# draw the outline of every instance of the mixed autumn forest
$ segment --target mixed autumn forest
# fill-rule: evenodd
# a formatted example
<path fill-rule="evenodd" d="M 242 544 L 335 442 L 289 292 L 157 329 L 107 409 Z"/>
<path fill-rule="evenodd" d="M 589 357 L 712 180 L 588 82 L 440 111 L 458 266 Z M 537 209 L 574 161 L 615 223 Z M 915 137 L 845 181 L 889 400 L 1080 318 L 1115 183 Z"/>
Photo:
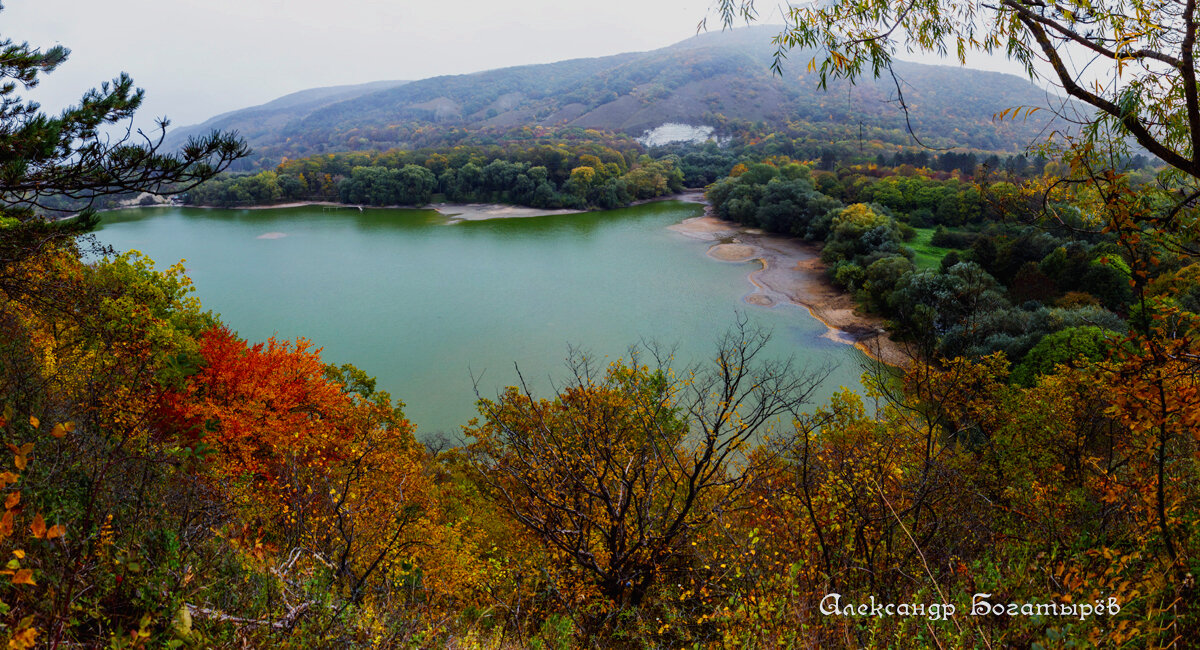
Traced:
<path fill-rule="evenodd" d="M 3 438 L 0 628 L 10 647 L 815 647 L 1187 647 L 1200 627 L 1194 576 L 1200 565 L 1200 96 L 1194 56 L 1199 11 L 1192 0 L 1145 3 L 1007 0 L 996 3 L 849 1 L 790 8 L 788 24 L 646 53 L 306 95 L 224 119 L 258 127 L 246 137 L 219 130 L 173 140 L 110 135 L 136 113 L 144 95 L 125 74 L 56 115 L 21 98 L 68 57 L 67 49 L 5 40 L 0 49 L 0 434 Z M 702 187 L 715 217 L 818 247 L 827 279 L 885 324 L 903 360 L 864 367 L 863 389 L 813 403 L 823 372 L 762 354 L 769 336 L 744 318 L 715 338 L 708 361 L 677 368 L 668 350 L 644 344 L 614 363 L 575 353 L 549 393 L 519 385 L 481 398 L 458 447 L 422 439 L 400 401 L 355 366 L 328 364 L 309 340 L 246 341 L 197 299 L 183 266 L 106 248 L 92 236 L 106 206 L 177 196 L 192 205 L 243 206 L 319 201 L 366 206 L 424 205 L 436 201 L 505 203 L 542 208 L 608 209 L 673 194 Z M 987 84 L 957 83 L 958 102 L 927 113 L 899 80 L 946 73 L 892 60 L 903 51 L 1002 52 L 1057 89 L 1059 127 L 1028 105 L 986 108 Z M 821 94 L 855 81 L 869 94 L 897 93 L 880 117 L 847 124 Z M 656 113 L 713 127 L 709 142 L 650 145 L 636 138 Z M 1079 47 L 1114 74 L 1085 82 L 1067 52 Z M 721 0 L 715 9 L 724 24 L 754 16 L 754 4 Z M 776 58 L 738 55 L 746 38 L 775 44 Z"/>

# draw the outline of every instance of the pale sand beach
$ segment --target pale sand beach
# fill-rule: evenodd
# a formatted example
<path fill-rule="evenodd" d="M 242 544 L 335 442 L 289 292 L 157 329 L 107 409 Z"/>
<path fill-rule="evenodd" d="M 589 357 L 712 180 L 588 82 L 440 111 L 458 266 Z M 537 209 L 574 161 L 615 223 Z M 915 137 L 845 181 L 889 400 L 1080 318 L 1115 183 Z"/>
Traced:
<path fill-rule="evenodd" d="M 326 201 L 300 201 L 296 202 L 273 204 L 245 206 L 240 206 L 233 208 L 223 208 L 220 206 L 207 206 L 199 205 L 195 206 L 187 205 L 180 207 L 194 207 L 224 209 L 241 209 L 254 210 L 281 209 L 314 206 L 318 206 L 350 209 L 361 208 L 358 206 Z"/>
<path fill-rule="evenodd" d="M 869 355 L 891 365 L 901 366 L 907 364 L 908 358 L 888 334 L 881 318 L 857 313 L 852 297 L 834 286 L 825 275 L 826 265 L 820 260 L 818 248 L 814 245 L 790 238 L 766 234 L 708 215 L 686 220 L 669 228 L 686 236 L 714 243 L 707 253 L 716 260 L 731 262 L 759 261 L 763 267 L 750 273 L 749 279 L 756 289 L 743 298 L 748 304 L 770 307 L 785 301 L 802 306 L 830 329 L 825 336 L 834 340 L 854 345 Z"/>
<path fill-rule="evenodd" d="M 438 203 L 426 206 L 427 209 L 432 209 L 454 221 L 472 221 L 505 218 L 519 218 L 582 213 L 582 210 L 564 209 L 554 210 L 499 204 L 470 203 L 466 204 L 450 203 Z"/>
<path fill-rule="evenodd" d="M 711 256 L 722 261 L 735 262 L 743 262 L 759 257 L 759 248 L 753 245 L 737 243 L 725 243 L 713 245 L 707 252 Z"/>
<path fill-rule="evenodd" d="M 504 218 L 516 218 L 586 213 L 586 210 L 568 209 L 546 209 L 500 204 L 476 203 L 435 203 L 424 207 L 436 211 L 454 221 L 471 221 Z M 633 206 L 664 201 L 677 201 L 702 204 L 707 203 L 702 190 L 687 190 L 683 192 L 671 195 L 636 201 L 629 205 Z"/>

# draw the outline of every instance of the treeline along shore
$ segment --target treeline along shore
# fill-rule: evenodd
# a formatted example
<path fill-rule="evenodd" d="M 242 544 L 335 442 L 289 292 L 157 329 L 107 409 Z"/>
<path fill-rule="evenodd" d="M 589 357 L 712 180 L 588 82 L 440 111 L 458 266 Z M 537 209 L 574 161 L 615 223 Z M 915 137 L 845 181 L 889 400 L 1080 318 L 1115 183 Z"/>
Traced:
<path fill-rule="evenodd" d="M 1055 161 L 948 153 L 938 156 L 899 153 L 856 164 L 829 156 L 803 162 L 753 145 L 722 148 L 712 144 L 647 150 L 625 136 L 595 133 L 593 139 L 382 152 L 326 154 L 282 163 L 275 170 L 210 180 L 185 195 L 187 205 L 256 208 L 310 204 L 367 207 L 431 207 L 454 219 L 512 217 L 606 209 L 679 196 L 688 187 L 705 187 L 712 217 L 737 225 L 715 228 L 754 246 L 765 268 L 751 277 L 761 288 L 746 298 L 755 305 L 784 300 L 800 304 L 831 327 L 832 337 L 852 343 L 877 358 L 896 365 L 915 355 L 1005 352 L 1018 365 L 1046 335 L 1093 340 L 1104 331 L 1121 332 L 1130 294 L 1104 234 L 1082 235 L 1067 222 L 1056 230 L 1032 226 L 1033 208 L 1018 188 L 1059 169 Z M 958 301 L 968 295 L 982 302 L 987 318 L 967 324 Z M 694 235 L 713 236 L 695 223 L 683 229 Z"/>

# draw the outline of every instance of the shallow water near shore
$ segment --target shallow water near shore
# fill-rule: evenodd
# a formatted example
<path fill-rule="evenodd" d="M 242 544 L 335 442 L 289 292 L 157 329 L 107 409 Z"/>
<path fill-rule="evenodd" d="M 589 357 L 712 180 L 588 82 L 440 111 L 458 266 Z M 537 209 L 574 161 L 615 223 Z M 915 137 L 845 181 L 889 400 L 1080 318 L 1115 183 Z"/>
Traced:
<path fill-rule="evenodd" d="M 517 381 L 514 362 L 534 390 L 545 395 L 553 377 L 564 378 L 568 345 L 578 345 L 594 356 L 623 357 L 629 345 L 645 339 L 677 346 L 676 366 L 711 358 L 716 338 L 734 322 L 738 311 L 774 332 L 767 354 L 777 358 L 793 354 L 800 363 L 837 366 L 816 396 L 823 402 L 841 386 L 858 390 L 862 352 L 824 336 L 828 329 L 800 307 L 783 304 L 768 308 L 743 301 L 754 289 L 747 278 L 758 262 L 719 262 L 705 254 L 711 244 L 668 231 L 667 226 L 702 213 L 700 205 L 669 201 L 604 212 L 450 223 L 434 211 L 335 209 L 319 206 L 270 210 L 230 210 L 151 208 L 106 213 L 96 236 L 119 251 L 140 250 L 164 268 L 182 259 L 204 305 L 247 340 L 306 337 L 322 348 L 325 362 L 353 363 L 378 379 L 378 386 L 406 404 L 404 413 L 417 424 L 419 438 L 442 432 L 459 441 L 460 427 L 476 414 L 473 375 L 484 398 Z"/>

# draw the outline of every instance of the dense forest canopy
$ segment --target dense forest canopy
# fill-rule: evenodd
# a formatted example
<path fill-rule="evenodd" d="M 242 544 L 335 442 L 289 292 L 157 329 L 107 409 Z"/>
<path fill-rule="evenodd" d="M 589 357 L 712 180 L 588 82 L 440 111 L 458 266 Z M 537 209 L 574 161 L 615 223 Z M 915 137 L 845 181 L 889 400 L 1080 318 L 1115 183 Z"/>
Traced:
<path fill-rule="evenodd" d="M 666 196 L 686 188 L 702 188 L 728 175 L 734 168 L 769 160 L 799 160 L 824 173 L 855 165 L 937 180 L 959 179 L 971 183 L 978 173 L 1012 180 L 1041 175 L 1052 161 L 1042 154 L 1009 154 L 952 150 L 934 153 L 920 148 L 888 146 L 877 140 L 866 145 L 817 138 L 794 126 L 770 132 L 749 125 L 729 142 L 679 143 L 649 147 L 625 135 L 574 128 L 524 128 L 500 133 L 456 132 L 441 140 L 459 144 L 382 151 L 328 154 L 288 160 L 265 172 L 222 175 L 185 194 L 187 204 L 223 207 L 258 206 L 301 201 L 337 202 L 356 205 L 424 205 L 433 201 L 510 203 L 545 209 L 622 207 L 636 201 Z M 1151 163 L 1145 155 L 1137 154 L 1120 160 L 1121 170 L 1144 171 Z M 925 209 L 954 210 L 953 206 L 929 203 Z M 841 189 L 828 188 L 828 192 L 839 196 Z"/>
<path fill-rule="evenodd" d="M 629 137 L 578 131 L 547 132 L 502 146 L 498 145 L 333 154 L 286 161 L 271 171 L 219 178 L 194 189 L 185 196 L 188 203 L 215 206 L 267 205 L 283 201 L 330 201 L 361 205 L 384 206 L 402 205 L 423 206 L 435 198 L 458 202 L 501 202 L 549 209 L 570 208 L 617 208 L 635 201 L 665 196 L 683 190 L 685 178 L 678 157 L 667 156 L 655 159 L 642 153 L 642 148 Z"/>

